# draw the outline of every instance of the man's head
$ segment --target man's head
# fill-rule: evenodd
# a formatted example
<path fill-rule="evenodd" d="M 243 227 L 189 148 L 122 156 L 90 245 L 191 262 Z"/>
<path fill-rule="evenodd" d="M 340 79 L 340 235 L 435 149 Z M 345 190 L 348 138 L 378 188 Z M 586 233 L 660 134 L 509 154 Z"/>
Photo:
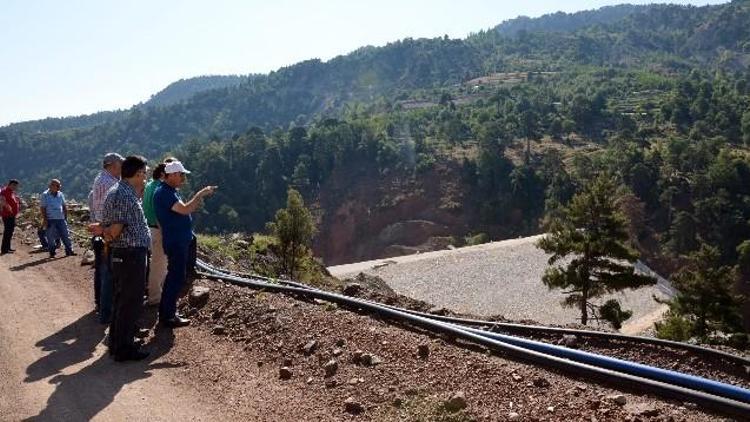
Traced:
<path fill-rule="evenodd" d="M 174 188 L 178 188 L 184 184 L 186 180 L 186 175 L 190 173 L 183 165 L 180 161 L 176 160 L 165 164 L 165 174 L 164 182 Z"/>
<path fill-rule="evenodd" d="M 158 164 L 154 169 L 152 175 L 152 179 L 157 180 L 163 180 L 166 176 L 165 169 L 166 165 L 170 163 L 178 160 L 174 157 L 169 156 L 165 158 L 163 162 Z"/>
<path fill-rule="evenodd" d="M 141 156 L 128 156 L 123 160 L 121 174 L 123 179 L 133 186 L 136 190 L 141 191 L 145 185 L 147 174 L 147 160 Z"/>
<path fill-rule="evenodd" d="M 7 186 L 10 190 L 15 191 L 19 188 L 20 184 L 18 180 L 16 179 L 10 179 L 7 185 Z"/>
<path fill-rule="evenodd" d="M 109 153 L 104 156 L 103 163 L 103 168 L 107 171 L 113 176 L 119 178 L 121 175 L 121 170 L 124 159 L 120 154 L 114 153 Z"/>
<path fill-rule="evenodd" d="M 163 179 L 165 175 L 165 168 L 166 164 L 164 163 L 159 163 L 154 169 L 152 173 L 152 179 L 155 180 L 163 180 Z"/>
<path fill-rule="evenodd" d="M 54 194 L 56 194 L 60 191 L 61 187 L 61 181 L 58 179 L 52 179 L 49 184 L 49 191 Z"/>

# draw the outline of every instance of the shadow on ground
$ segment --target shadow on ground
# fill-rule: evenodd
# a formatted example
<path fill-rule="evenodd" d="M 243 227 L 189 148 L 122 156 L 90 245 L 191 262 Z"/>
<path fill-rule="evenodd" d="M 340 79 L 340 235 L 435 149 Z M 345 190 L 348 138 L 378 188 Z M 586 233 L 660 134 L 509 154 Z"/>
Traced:
<path fill-rule="evenodd" d="M 50 261 L 54 259 L 47 256 L 43 258 L 32 261 L 27 262 L 14 266 L 10 267 L 9 270 L 14 272 L 19 271 L 25 270 L 27 268 L 34 267 L 45 263 Z"/>
<path fill-rule="evenodd" d="M 64 373 L 67 368 L 95 357 L 98 344 L 102 342 L 105 332 L 105 326 L 98 323 L 95 313 L 91 312 L 52 335 L 39 341 L 36 346 L 49 353 L 27 367 L 27 377 L 24 382 L 35 382 L 51 376 L 50 383 L 56 385 L 54 392 L 50 395 L 45 408 L 37 415 L 25 420 L 30 421 L 89 421 L 113 402 L 116 396 L 124 386 L 135 381 L 150 377 L 155 369 L 178 367 L 183 364 L 155 361 L 170 350 L 174 342 L 174 335 L 171 330 L 158 327 L 145 348 L 151 352 L 150 356 L 142 361 L 119 363 L 115 362 L 106 351 L 86 366 L 73 373 Z M 155 310 L 147 308 L 142 321 L 155 320 L 150 314 Z"/>

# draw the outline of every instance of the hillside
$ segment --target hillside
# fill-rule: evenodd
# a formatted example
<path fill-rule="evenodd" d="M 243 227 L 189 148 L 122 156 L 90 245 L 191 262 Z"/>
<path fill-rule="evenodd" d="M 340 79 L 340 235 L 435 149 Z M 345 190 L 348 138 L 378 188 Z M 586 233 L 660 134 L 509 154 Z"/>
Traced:
<path fill-rule="evenodd" d="M 657 260 L 664 248 L 679 254 L 695 246 L 695 237 L 718 244 L 727 263 L 737 260 L 737 246 L 748 232 L 744 143 L 750 142 L 749 84 L 746 68 L 750 1 L 737 1 L 723 5 L 702 7 L 662 6 L 610 9 L 573 16 L 556 14 L 544 17 L 572 30 L 565 32 L 523 32 L 513 39 L 494 31 L 482 31 L 465 39 L 406 39 L 381 47 L 366 47 L 328 61 L 310 60 L 227 87 L 203 91 L 184 101 L 161 107 L 135 107 L 107 124 L 38 133 L 10 126 L 0 130 L 2 166 L 0 178 L 19 177 L 28 193 L 43 189 L 47 178 L 63 176 L 64 189 L 72 196 L 84 197 L 105 151 L 136 152 L 154 158 L 172 150 L 194 169 L 193 186 L 208 183 L 223 187 L 197 219 L 199 231 L 261 230 L 283 202 L 289 185 L 299 189 L 315 210 L 321 227 L 315 250 L 333 263 L 443 247 L 482 234 L 494 239 L 539 233 L 544 216 L 565 202 L 595 174 L 611 172 L 633 196 L 633 214 L 641 220 L 633 229 L 642 250 Z M 672 258 L 655 263 L 667 275 L 675 267 Z M 591 25 L 574 29 L 571 21 L 591 20 Z M 674 236 L 685 227 L 695 227 L 682 238 Z"/>
<path fill-rule="evenodd" d="M 189 99 L 198 93 L 211 90 L 216 90 L 236 86 L 248 80 L 249 76 L 229 75 L 209 75 L 185 79 L 181 79 L 172 83 L 162 90 L 151 96 L 151 98 L 142 105 L 146 107 L 163 107 L 175 104 Z"/>
<path fill-rule="evenodd" d="M 550 13 L 536 18 L 531 18 L 523 16 L 508 20 L 496 26 L 493 30 L 502 35 L 509 36 L 516 36 L 521 32 L 573 32 L 579 29 L 600 24 L 610 24 L 621 20 L 636 13 L 647 13 L 656 6 L 652 5 L 639 5 L 623 4 L 614 6 L 607 6 L 593 10 L 587 10 L 568 14 L 563 12 Z"/>
<path fill-rule="evenodd" d="M 76 120 L 58 126 L 66 129 L 39 134 L 32 125 L 4 127 L 0 134 L 11 143 L 6 155 L 21 158 L 0 170 L 0 177 L 19 175 L 38 185 L 51 174 L 38 168 L 39 161 L 65 174 L 82 175 L 66 183 L 71 193 L 83 195 L 97 159 L 78 159 L 115 149 L 125 152 L 136 151 L 152 156 L 171 150 L 189 138 L 227 137 L 258 125 L 266 130 L 292 123 L 307 124 L 320 115 L 337 115 L 346 107 L 358 103 L 387 106 L 393 99 L 420 96 L 432 88 L 449 87 L 491 71 L 554 70 L 570 69 L 580 65 L 647 66 L 667 72 L 685 71 L 697 65 L 710 69 L 721 67 L 740 69 L 747 61 L 747 38 L 748 1 L 736 1 L 730 4 L 702 7 L 660 6 L 648 9 L 648 13 L 634 13 L 619 21 L 604 26 L 605 17 L 614 14 L 609 7 L 582 15 L 553 15 L 538 19 L 550 21 L 549 26 L 566 27 L 568 20 L 589 21 L 594 24 L 568 33 L 526 32 L 523 37 L 510 39 L 495 31 L 483 31 L 464 40 L 428 39 L 405 39 L 380 48 L 367 47 L 326 62 L 311 60 L 287 67 L 233 87 L 205 91 L 177 104 L 152 110 L 136 107 L 123 113 L 122 118 L 96 125 L 86 123 L 74 128 Z M 36 156 L 41 151 L 45 152 L 43 160 L 22 159 Z"/>

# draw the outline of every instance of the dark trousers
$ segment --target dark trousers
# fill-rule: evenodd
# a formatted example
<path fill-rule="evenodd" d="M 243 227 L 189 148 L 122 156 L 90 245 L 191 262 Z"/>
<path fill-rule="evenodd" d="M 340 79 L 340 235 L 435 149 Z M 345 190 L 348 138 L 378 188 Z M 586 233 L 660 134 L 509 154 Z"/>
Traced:
<path fill-rule="evenodd" d="M 167 267 L 167 273 L 163 287 L 159 310 L 159 319 L 165 321 L 175 317 L 179 295 L 186 281 L 187 269 L 187 265 L 189 257 L 190 243 L 183 243 L 181 244 L 164 244 L 164 250 L 168 260 Z"/>
<path fill-rule="evenodd" d="M 147 248 L 113 248 L 110 252 L 110 259 L 114 292 L 114 307 L 110 329 L 110 354 L 117 356 L 132 352 L 137 348 L 134 342 L 137 327 L 136 323 L 141 314 L 146 273 Z"/>
<path fill-rule="evenodd" d="M 94 291 L 96 308 L 98 309 L 99 321 L 102 323 L 107 323 L 111 320 L 113 297 L 112 275 L 111 272 L 110 263 L 104 248 L 104 242 L 102 238 L 97 236 L 92 238 L 92 248 L 94 252 L 95 261 L 94 266 Z"/>
<path fill-rule="evenodd" d="M 37 233 L 42 249 L 47 250 L 48 248 L 48 242 L 46 232 L 47 231 L 43 228 L 37 228 Z"/>
<path fill-rule="evenodd" d="M 184 287 L 190 288 L 197 277 L 198 276 L 196 268 L 197 254 L 197 238 L 193 235 L 188 251 L 188 255 L 186 263 L 186 282 Z"/>
<path fill-rule="evenodd" d="M 4 228 L 2 239 L 2 244 L 0 248 L 0 252 L 5 253 L 9 252 L 11 248 L 11 239 L 13 235 L 15 229 L 16 223 L 16 219 L 15 215 L 10 217 L 2 217 Z"/>

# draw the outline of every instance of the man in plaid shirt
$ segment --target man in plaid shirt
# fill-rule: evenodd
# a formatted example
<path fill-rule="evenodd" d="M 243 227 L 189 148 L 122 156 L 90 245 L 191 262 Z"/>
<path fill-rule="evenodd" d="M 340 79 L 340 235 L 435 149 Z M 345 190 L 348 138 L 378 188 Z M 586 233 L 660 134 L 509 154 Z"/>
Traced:
<path fill-rule="evenodd" d="M 151 242 L 150 233 L 140 201 L 145 186 L 147 170 L 145 158 L 138 156 L 128 156 L 122 164 L 122 180 L 108 192 L 101 214 L 102 224 L 99 232 L 109 246 L 109 253 L 114 291 L 114 309 L 109 334 L 109 351 L 116 361 L 137 360 L 143 359 L 150 354 L 139 348 L 134 341 L 137 328 L 136 324 L 142 310 L 142 303 L 145 286 L 148 252 Z"/>

